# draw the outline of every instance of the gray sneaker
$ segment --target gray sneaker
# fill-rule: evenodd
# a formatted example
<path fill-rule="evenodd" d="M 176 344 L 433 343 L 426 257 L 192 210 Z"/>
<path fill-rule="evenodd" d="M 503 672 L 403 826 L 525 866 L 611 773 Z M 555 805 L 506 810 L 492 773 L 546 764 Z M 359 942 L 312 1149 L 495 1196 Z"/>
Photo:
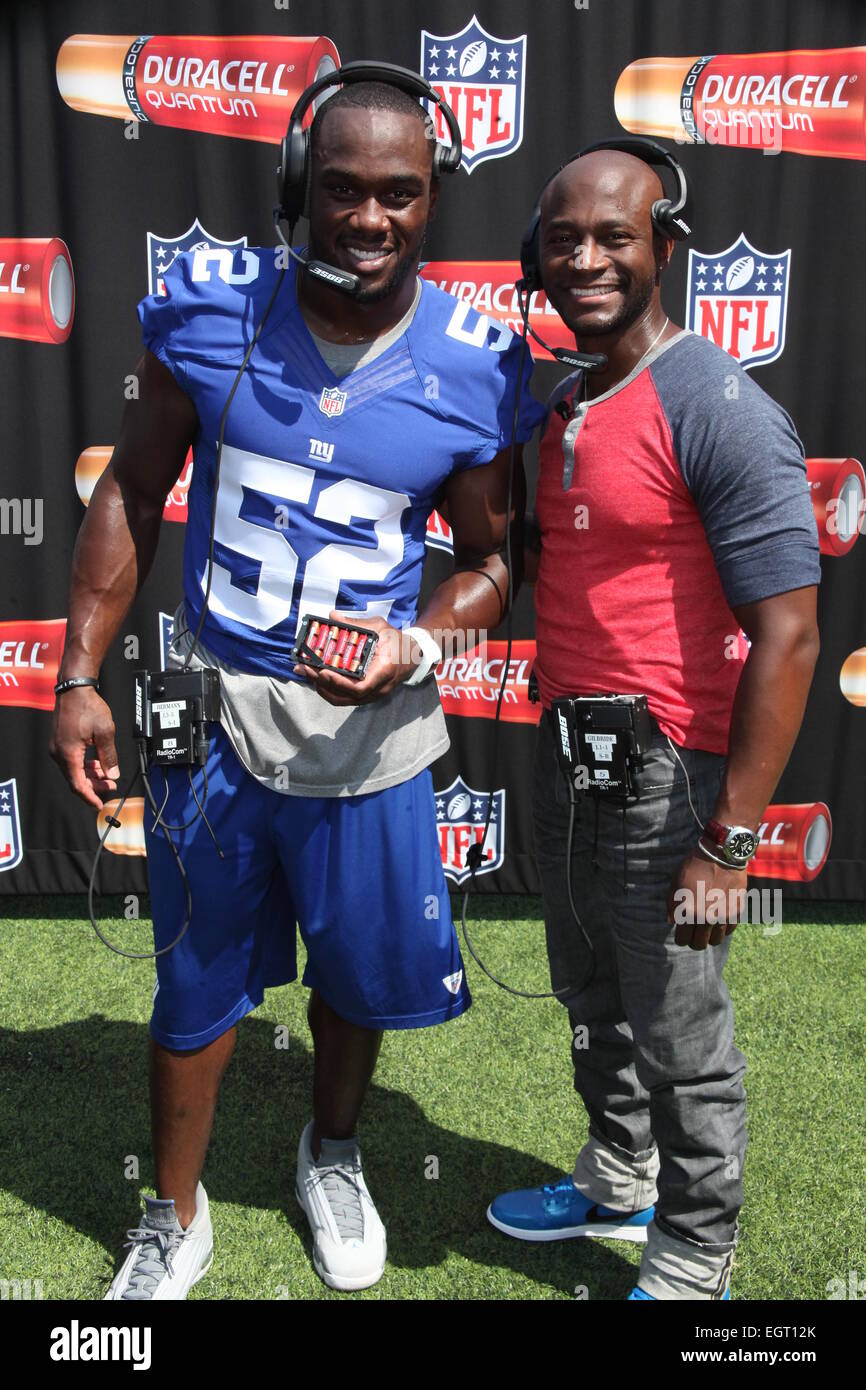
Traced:
<path fill-rule="evenodd" d="M 307 1216 L 313 1236 L 313 1263 L 317 1273 L 330 1288 L 347 1291 L 365 1288 L 376 1283 L 383 1275 L 387 1251 L 385 1230 L 364 1181 L 359 1148 L 355 1140 L 323 1142 L 318 1165 L 313 1160 L 310 1141 L 313 1126 L 311 1121 L 302 1134 L 299 1146 L 296 1188 L 297 1199 Z"/>
<path fill-rule="evenodd" d="M 185 1231 L 178 1222 L 173 1200 L 162 1200 L 145 1196 L 145 1214 L 138 1227 L 127 1232 L 130 1252 L 114 1279 L 104 1301 L 184 1300 L 190 1288 L 204 1276 L 213 1261 L 213 1239 L 207 1196 L 200 1182 L 196 1192 L 196 1215 Z"/>

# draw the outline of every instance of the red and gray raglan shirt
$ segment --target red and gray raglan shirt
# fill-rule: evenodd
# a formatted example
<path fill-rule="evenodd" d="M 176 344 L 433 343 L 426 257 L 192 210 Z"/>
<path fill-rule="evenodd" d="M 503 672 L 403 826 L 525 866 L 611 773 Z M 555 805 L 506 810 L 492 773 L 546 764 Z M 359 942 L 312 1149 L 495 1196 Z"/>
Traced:
<path fill-rule="evenodd" d="M 543 542 L 536 591 L 537 678 L 543 706 L 564 695 L 643 692 L 662 731 L 682 746 L 726 754 L 733 699 L 747 652 L 732 608 L 820 582 L 819 548 L 802 447 L 791 419 L 725 351 L 684 330 L 666 342 L 610 391 L 584 404 L 580 373 L 568 377 L 553 393 L 541 442 L 536 512 Z"/>

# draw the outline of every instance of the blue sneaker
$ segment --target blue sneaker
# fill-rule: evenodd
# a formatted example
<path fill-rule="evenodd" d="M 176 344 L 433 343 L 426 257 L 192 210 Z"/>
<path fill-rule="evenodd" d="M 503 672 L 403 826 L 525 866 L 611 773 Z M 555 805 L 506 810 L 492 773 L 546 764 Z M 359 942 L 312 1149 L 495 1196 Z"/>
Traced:
<path fill-rule="evenodd" d="M 647 1293 L 637 1285 L 630 1293 L 626 1301 L 659 1301 L 653 1296 Z M 729 1285 L 725 1292 L 722 1296 L 722 1300 L 730 1300 L 730 1289 Z"/>
<path fill-rule="evenodd" d="M 487 1217 L 496 1228 L 516 1238 L 529 1241 L 547 1241 L 579 1237 L 603 1237 L 645 1243 L 647 1238 L 647 1227 L 655 1214 L 653 1205 L 635 1213 L 623 1213 L 594 1203 L 575 1187 L 570 1174 L 558 1182 L 534 1189 L 517 1190 L 497 1197 L 487 1209 Z"/>

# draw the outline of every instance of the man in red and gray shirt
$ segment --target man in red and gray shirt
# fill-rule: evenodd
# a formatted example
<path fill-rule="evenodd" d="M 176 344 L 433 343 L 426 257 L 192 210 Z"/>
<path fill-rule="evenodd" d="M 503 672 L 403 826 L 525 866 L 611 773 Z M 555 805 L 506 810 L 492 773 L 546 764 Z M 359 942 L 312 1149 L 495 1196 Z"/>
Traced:
<path fill-rule="evenodd" d="M 821 568 L 802 448 L 789 416 L 723 351 L 668 321 L 658 287 L 674 246 L 651 215 L 664 190 L 653 168 L 632 154 L 606 148 L 568 163 L 546 187 L 541 203 L 540 266 L 545 292 L 584 350 L 607 355 L 605 370 L 564 380 L 553 395 L 543 436 L 536 510 L 541 541 L 537 586 L 537 678 L 544 712 L 539 729 L 533 802 L 536 851 L 543 891 L 552 986 L 570 1011 L 575 1084 L 589 1114 L 589 1138 L 562 1182 L 496 1197 L 487 1214 L 499 1229 L 525 1240 L 604 1235 L 646 1243 L 633 1299 L 723 1299 L 728 1295 L 746 1148 L 744 1057 L 734 1044 L 732 1004 L 722 976 L 757 830 L 799 731 L 817 654 L 816 597 Z M 629 801 L 577 792 L 570 871 L 579 918 L 594 948 L 594 965 L 569 905 L 566 868 L 570 792 L 556 758 L 550 704 L 562 696 L 646 695 L 654 729 L 649 755 L 635 777 L 639 796 Z"/>

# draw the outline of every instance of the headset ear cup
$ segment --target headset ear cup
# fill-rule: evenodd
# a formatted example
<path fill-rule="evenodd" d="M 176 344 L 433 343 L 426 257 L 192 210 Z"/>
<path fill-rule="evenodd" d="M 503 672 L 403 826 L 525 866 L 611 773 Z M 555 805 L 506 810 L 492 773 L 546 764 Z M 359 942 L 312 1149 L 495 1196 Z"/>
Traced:
<path fill-rule="evenodd" d="M 307 192 L 307 171 L 309 139 L 308 131 L 303 130 L 297 125 L 291 125 L 287 134 L 285 142 L 286 154 L 282 170 L 282 181 L 284 189 L 283 206 L 288 221 L 293 225 L 304 212 Z"/>
<path fill-rule="evenodd" d="M 672 217 L 673 202 L 669 199 L 661 199 L 653 203 L 651 211 L 651 217 L 654 228 L 664 237 L 668 239 L 680 240 L 684 239 L 684 234 Z"/>
<path fill-rule="evenodd" d="M 522 275 L 527 289 L 530 293 L 542 288 L 540 260 L 540 211 L 537 207 L 525 231 L 521 245 L 520 259 Z"/>

